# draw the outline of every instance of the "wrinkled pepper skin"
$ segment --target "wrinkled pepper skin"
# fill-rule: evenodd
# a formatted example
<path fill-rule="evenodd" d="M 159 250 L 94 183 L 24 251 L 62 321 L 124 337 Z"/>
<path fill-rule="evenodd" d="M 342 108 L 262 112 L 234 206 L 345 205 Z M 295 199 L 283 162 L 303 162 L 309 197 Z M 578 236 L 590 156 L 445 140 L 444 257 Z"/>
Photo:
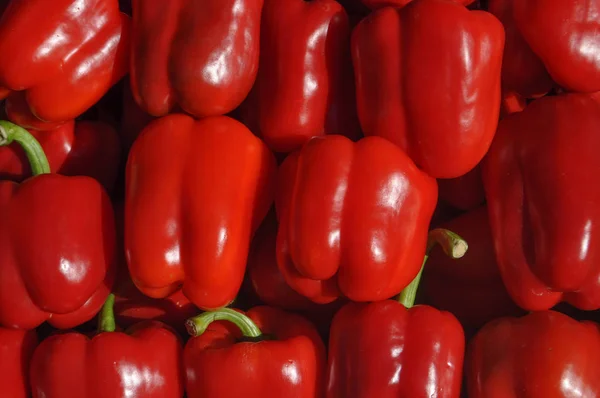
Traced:
<path fill-rule="evenodd" d="M 130 152 L 126 172 L 125 231 L 125 249 L 131 276 L 137 287 L 145 294 L 154 298 L 163 298 L 172 294 L 182 286 L 185 295 L 199 308 L 210 309 L 226 306 L 234 300 L 243 280 L 251 238 L 270 208 L 273 200 L 277 164 L 274 156 L 259 138 L 253 135 L 244 125 L 226 116 L 209 117 L 198 121 L 187 115 L 175 114 L 158 119 L 147 126 L 135 142 Z"/>
<path fill-rule="evenodd" d="M 542 61 L 533 51 L 522 35 L 513 15 L 514 10 L 513 5 L 515 0 L 489 0 L 488 5 L 488 11 L 495 15 L 504 25 L 506 36 L 502 68 L 502 84 L 504 89 L 508 92 L 513 92 L 528 98 L 535 98 L 543 95 L 549 92 L 552 88 L 554 84 Z M 522 1 L 516 1 L 522 3 Z"/>
<path fill-rule="evenodd" d="M 31 364 L 31 381 L 33 398 L 96 398 L 119 397 L 179 398 L 184 396 L 182 365 L 182 345 L 180 339 L 169 329 L 157 321 L 137 325 L 126 333 L 118 332 L 107 332 L 98 334 L 91 339 L 82 334 L 74 332 L 50 336 L 39 345 L 34 354 Z"/>
<path fill-rule="evenodd" d="M 360 129 L 356 115 L 355 94 L 349 46 L 350 28 L 348 17 L 342 6 L 334 0 L 265 0 L 261 25 L 260 62 L 256 83 L 241 109 L 242 120 L 254 133 L 258 134 L 273 151 L 287 153 L 297 150 L 311 137 L 332 134 L 346 135 L 354 139 L 360 137 Z"/>
<path fill-rule="evenodd" d="M 450 312 L 457 317 L 465 329 L 479 328 L 489 321 L 502 316 L 520 315 L 521 311 L 513 302 L 507 292 L 502 280 L 494 254 L 494 249 L 486 206 L 481 206 L 444 223 L 440 226 L 458 234 L 469 243 L 469 249 L 461 259 L 453 259 L 447 256 L 439 247 L 435 247 L 429 256 L 421 283 L 425 302 L 435 308 Z"/>
<path fill-rule="evenodd" d="M 419 170 L 405 153 L 392 143 L 379 137 L 367 137 L 355 143 L 343 136 L 331 135 L 311 139 L 301 150 L 289 156 L 281 167 L 278 183 L 278 198 L 276 203 L 280 223 L 277 240 L 277 263 L 286 281 L 295 290 L 318 303 L 332 302 L 342 295 L 353 301 L 373 301 L 389 298 L 398 293 L 412 281 L 420 269 L 425 251 L 429 224 L 437 201 L 437 185 L 435 180 Z"/>
<path fill-rule="evenodd" d="M 314 326 L 307 320 L 300 316 L 269 307 L 262 306 L 250 309 L 246 314 L 263 332 L 271 338 L 257 342 L 253 341 L 240 341 L 240 330 L 225 321 L 214 323 L 201 335 L 190 339 L 184 349 L 184 364 L 186 377 L 186 390 L 189 398 L 278 398 L 282 397 L 299 398 L 323 398 L 325 389 L 326 349 Z"/>
<path fill-rule="evenodd" d="M 494 321 L 486 325 L 469 344 L 467 354 L 465 371 L 469 398 L 553 398 L 576 397 L 597 397 L 600 393 L 600 386 L 598 382 L 600 375 L 600 334 L 598 324 L 590 322 L 579 322 L 561 313 L 553 311 L 539 311 L 520 318 L 505 318 Z"/>
<path fill-rule="evenodd" d="M 352 53 L 356 83 L 358 116 L 365 135 L 376 135 L 390 140 L 404 149 L 420 168 L 435 178 L 454 178 L 465 174 L 478 164 L 489 148 L 498 122 L 500 103 L 500 79 L 504 38 L 504 31 L 500 22 L 492 15 L 483 11 L 469 11 L 464 6 L 443 0 L 415 0 L 402 9 L 388 7 L 373 12 L 359 23 L 352 33 Z M 440 74 L 440 65 L 444 65 L 444 72 Z"/>
<path fill-rule="evenodd" d="M 28 106 L 15 122 L 22 125 L 22 119 L 38 119 L 49 123 L 50 128 L 57 127 L 53 123 L 71 120 L 82 114 L 94 104 L 119 80 L 128 72 L 129 54 L 130 19 L 124 14 L 120 14 L 118 0 L 57 0 L 50 2 L 43 0 L 13 0 L 0 20 L 0 52 L 11 59 L 0 64 L 0 84 L 5 95 L 12 91 L 25 100 Z"/>
<path fill-rule="evenodd" d="M 0 326 L 33 329 L 45 321 L 58 328 L 71 328 L 89 320 L 98 312 L 105 300 L 113 283 L 116 255 L 115 248 L 116 244 L 113 208 L 108 195 L 97 181 L 88 177 L 68 177 L 49 173 L 28 179 L 20 185 L 10 181 L 0 182 L 0 240 Z"/>
<path fill-rule="evenodd" d="M 600 308 L 600 238 L 593 232 L 600 219 L 600 190 L 596 184 L 600 171 L 600 159 L 595 148 L 600 147 L 600 104 L 586 94 L 569 94 L 537 99 L 523 111 L 511 115 L 500 122 L 494 142 L 483 164 L 483 174 L 490 220 L 496 255 L 503 280 L 511 297 L 518 305 L 527 310 L 549 309 L 563 299 L 578 308 L 588 310 Z"/>
<path fill-rule="evenodd" d="M 504 0 L 490 0 L 490 11 L 501 15 L 504 23 L 514 31 L 507 39 L 507 47 L 505 56 L 512 73 L 503 75 L 503 79 L 513 79 L 520 75 L 525 88 L 545 82 L 547 88 L 548 80 L 544 75 L 540 62 L 548 73 L 557 84 L 568 91 L 592 93 L 600 90 L 600 62 L 596 54 L 600 47 L 600 38 L 598 34 L 600 23 L 600 15 L 597 10 L 598 5 L 595 1 L 583 0 L 562 1 L 558 0 L 536 0 L 526 1 Z M 524 67 L 523 72 L 519 71 L 519 67 Z M 526 78 L 532 78 L 531 82 L 527 82 Z M 515 49 L 519 51 L 514 53 L 509 52 Z M 531 52 L 527 51 L 526 46 L 530 48 Z"/>
<path fill-rule="evenodd" d="M 131 78 L 132 90 L 137 102 L 145 111 L 154 116 L 163 116 L 170 112 L 178 105 L 187 112 L 198 117 L 224 115 L 239 106 L 249 93 L 256 78 L 259 61 L 260 25 L 263 0 L 170 0 L 133 0 L 133 40 L 131 62 Z"/>
<path fill-rule="evenodd" d="M 409 398 L 458 398 L 460 395 L 465 339 L 461 325 L 452 314 L 440 311 L 428 306 L 417 306 L 407 309 L 401 304 L 392 300 L 370 303 L 351 303 L 342 308 L 335 316 L 332 324 L 329 343 L 329 353 L 327 398 Z"/>
<path fill-rule="evenodd" d="M 3 381 L 2 386 L 2 396 L 8 398 L 26 398 L 30 397 L 29 373 L 29 365 L 35 349 L 38 343 L 38 338 L 34 330 L 29 330 L 0 328 L 0 372 Z"/>
<path fill-rule="evenodd" d="M 82 121 L 78 122 L 70 121 L 51 131 L 29 131 L 40 143 L 47 157 L 52 171 L 59 174 L 69 176 L 89 176 L 101 183 L 108 192 L 112 191 L 119 171 L 120 155 L 120 139 L 115 130 L 108 124 L 101 122 Z M 0 179 L 20 182 L 31 176 L 31 168 L 23 150 L 16 144 L 6 147 L 0 147 Z"/>

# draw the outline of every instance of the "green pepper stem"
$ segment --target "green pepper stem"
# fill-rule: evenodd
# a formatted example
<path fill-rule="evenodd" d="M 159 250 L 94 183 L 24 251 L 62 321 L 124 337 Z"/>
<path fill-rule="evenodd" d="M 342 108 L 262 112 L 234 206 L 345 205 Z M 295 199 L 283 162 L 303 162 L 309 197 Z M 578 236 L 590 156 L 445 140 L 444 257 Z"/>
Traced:
<path fill-rule="evenodd" d="M 224 320 L 235 324 L 241 331 L 244 337 L 257 338 L 262 336 L 262 332 L 254 322 L 247 316 L 234 310 L 227 308 L 220 308 L 222 309 L 207 312 L 187 320 L 186 323 L 186 329 L 191 336 L 198 336 L 204 333 L 212 322 Z"/>
<path fill-rule="evenodd" d="M 99 316 L 98 331 L 101 332 L 114 332 L 116 329 L 116 323 L 114 314 L 114 310 L 115 296 L 111 292 L 108 296 L 102 308 Z"/>
<path fill-rule="evenodd" d="M 421 267 L 417 275 L 413 280 L 400 294 L 397 300 L 407 308 L 414 306 L 418 289 L 425 265 L 432 249 L 438 244 L 439 244 L 447 256 L 456 259 L 463 257 L 468 250 L 468 246 L 467 242 L 455 233 L 446 229 L 439 228 L 431 231 L 429 233 L 425 256 Z"/>
<path fill-rule="evenodd" d="M 0 120 L 0 146 L 7 146 L 16 141 L 23 149 L 27 157 L 31 167 L 32 173 L 35 176 L 42 174 L 48 174 L 51 172 L 48 160 L 40 144 L 28 131 L 21 127 L 8 121 Z"/>

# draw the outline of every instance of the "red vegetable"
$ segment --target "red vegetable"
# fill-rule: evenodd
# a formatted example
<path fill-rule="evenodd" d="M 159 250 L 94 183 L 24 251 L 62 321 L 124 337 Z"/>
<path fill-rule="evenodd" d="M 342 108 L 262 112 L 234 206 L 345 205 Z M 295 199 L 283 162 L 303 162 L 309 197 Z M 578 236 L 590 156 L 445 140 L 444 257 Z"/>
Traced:
<path fill-rule="evenodd" d="M 482 11 L 470 11 L 460 5 L 444 0 L 415 0 L 402 9 L 388 7 L 373 12 L 359 23 L 352 35 L 352 52 L 356 82 L 358 114 L 365 135 L 375 135 L 387 138 L 404 149 L 421 169 L 436 178 L 454 178 L 465 174 L 478 164 L 489 148 L 497 125 L 500 106 L 500 75 L 504 42 L 504 31 L 500 22 L 490 14 Z"/>
<path fill-rule="evenodd" d="M 510 115 L 500 122 L 495 140 L 483 164 L 483 173 L 495 251 L 502 277 L 509 293 L 517 304 L 527 310 L 549 309 L 563 299 L 579 308 L 588 310 L 600 308 L 600 238 L 594 232 L 594 225 L 600 221 L 600 189 L 596 182 L 599 178 L 600 160 L 596 150 L 600 145 L 600 104 L 590 97 L 581 93 L 541 98 L 531 103 L 524 111 Z"/>
<path fill-rule="evenodd" d="M 328 134 L 342 134 L 352 138 L 358 138 L 360 131 L 356 114 L 352 68 L 349 48 L 350 30 L 347 14 L 340 4 L 333 0 L 265 0 L 261 25 L 260 62 L 256 83 L 247 100 L 242 106 L 242 120 L 254 132 L 260 136 L 273 151 L 287 153 L 298 149 L 312 137 Z"/>
<path fill-rule="evenodd" d="M 34 177 L 28 179 L 20 185 L 11 181 L 0 181 L 0 241 L 0 325 L 27 329 L 36 327 L 45 321 L 59 328 L 74 327 L 92 318 L 101 307 L 108 294 L 113 282 L 115 259 L 115 233 L 113 209 L 108 195 L 97 181 L 88 177 L 68 177 L 49 173 L 48 162 L 38 142 L 25 130 L 9 122 L 0 121 L 0 146 L 16 142 L 22 146 L 29 159 Z"/>
<path fill-rule="evenodd" d="M 114 297 L 110 295 L 101 313 L 99 333 L 91 339 L 82 334 L 74 332 L 50 336 L 39 345 L 34 354 L 31 364 L 31 384 L 34 398 L 77 398 L 136 397 L 159 398 L 179 398 L 184 396 L 182 365 L 182 344 L 178 337 L 169 329 L 159 322 L 150 322 L 138 324 L 125 333 L 115 331 L 116 326 L 112 312 Z"/>
<path fill-rule="evenodd" d="M 599 377 L 600 337 L 598 325 L 590 322 L 578 322 L 561 313 L 550 311 L 532 312 L 523 318 L 505 318 L 494 321 L 486 325 L 469 344 L 466 362 L 466 372 L 469 398 L 541 398 L 592 397 L 600 395 Z"/>
<path fill-rule="evenodd" d="M 119 12 L 118 0 L 13 0 L 0 20 L 0 53 L 10 58 L 10 62 L 0 62 L 0 89 L 2 99 L 12 91 L 16 92 L 8 98 L 7 108 L 14 101 L 26 104 L 10 114 L 11 120 L 26 127 L 34 126 L 43 127 L 43 122 L 48 122 L 48 129 L 56 128 L 58 123 L 66 122 L 80 115 L 92 106 L 107 92 L 109 88 L 128 72 L 129 34 L 129 17 Z"/>
<path fill-rule="evenodd" d="M 120 142 L 116 131 L 106 123 L 85 121 L 79 122 L 70 121 L 51 131 L 39 131 L 31 130 L 30 134 L 39 142 L 46 155 L 52 172 L 68 176 L 89 176 L 99 181 L 109 193 L 113 189 L 119 169 L 120 155 Z M 31 169 L 25 153 L 18 144 L 14 144 L 7 147 L 0 147 L 0 178 L 19 182 L 31 176 Z"/>
<path fill-rule="evenodd" d="M 311 139 L 300 151 L 290 155 L 281 166 L 276 206 L 280 221 L 277 245 L 277 263 L 286 281 L 296 291 L 318 303 L 329 303 L 343 296 L 355 301 L 374 301 L 388 298 L 400 292 L 418 273 L 426 247 L 427 231 L 437 200 L 437 186 L 435 180 L 419 170 L 403 151 L 388 141 L 378 137 L 367 137 L 355 143 L 342 136 L 333 135 Z"/>
<path fill-rule="evenodd" d="M 275 158 L 264 144 L 239 122 L 224 116 L 206 118 L 198 121 L 189 116 L 177 114 L 161 118 L 148 125 L 132 147 L 127 164 L 125 216 L 125 249 L 132 280 L 143 293 L 154 298 L 165 298 L 182 287 L 185 295 L 199 308 L 208 309 L 226 306 L 234 300 L 242 284 L 251 238 L 272 205 L 276 168 Z"/>
<path fill-rule="evenodd" d="M 29 367 L 32 355 L 38 343 L 38 338 L 34 330 L 26 331 L 26 330 L 3 328 L 0 327 L 0 373 L 3 379 L 2 388 L 2 393 L 4 397 L 11 398 L 27 398 L 30 396 L 29 373 Z"/>
<path fill-rule="evenodd" d="M 186 390 L 189 398 L 277 398 L 281 397 L 318 398 L 324 397 L 324 388 L 326 357 L 325 347 L 313 325 L 302 317 L 269 307 L 255 307 L 245 314 L 225 308 L 212 312 L 205 313 L 188 321 L 189 332 L 193 336 L 186 345 L 184 351 L 184 360 L 186 376 Z M 215 323 L 213 321 L 228 321 Z"/>

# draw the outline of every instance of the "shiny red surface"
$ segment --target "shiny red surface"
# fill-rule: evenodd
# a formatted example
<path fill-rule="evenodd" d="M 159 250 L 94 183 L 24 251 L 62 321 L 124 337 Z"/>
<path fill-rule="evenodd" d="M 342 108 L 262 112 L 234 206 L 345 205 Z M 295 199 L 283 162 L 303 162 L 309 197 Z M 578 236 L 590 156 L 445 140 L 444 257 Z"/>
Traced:
<path fill-rule="evenodd" d="M 269 307 L 254 307 L 246 313 L 269 339 L 258 342 L 246 341 L 239 341 L 240 333 L 232 324 L 223 322 L 212 323 L 205 333 L 188 341 L 184 350 L 184 363 L 186 378 L 186 390 L 188 398 L 280 398 L 284 397 L 297 398 L 323 398 L 326 360 L 326 349 L 314 326 L 308 321 L 300 316 Z"/>
<path fill-rule="evenodd" d="M 469 398 L 541 398 L 594 397 L 600 395 L 600 332 L 597 324 L 589 322 L 581 323 L 563 314 L 552 311 L 532 312 L 524 317 L 499 319 L 485 326 L 469 344 L 465 368 Z"/>
<path fill-rule="evenodd" d="M 600 160 L 596 148 L 600 146 L 600 104 L 586 94 L 570 94 L 542 98 L 533 102 L 523 111 L 509 116 L 500 122 L 494 143 L 483 164 L 483 173 L 495 251 L 503 280 L 513 300 L 526 310 L 541 310 L 550 308 L 563 299 L 581 309 L 591 310 L 600 308 L 600 237 L 595 233 L 596 223 L 600 221 L 600 190 L 597 183 Z"/>
<path fill-rule="evenodd" d="M 146 295 L 156 298 L 167 297 L 182 287 L 185 295 L 197 306 L 204 309 L 217 308 L 231 304 L 238 292 L 243 280 L 251 237 L 272 205 L 276 172 L 276 162 L 273 155 L 264 144 L 239 122 L 224 116 L 207 118 L 197 121 L 190 116 L 176 114 L 161 118 L 148 125 L 133 145 L 128 159 L 126 175 L 125 232 L 125 250 L 131 276 L 137 287 Z"/>
<path fill-rule="evenodd" d="M 128 69 L 130 20 L 126 15 L 119 12 L 118 2 L 114 0 L 52 0 L 17 0 L 10 3 L 0 23 L 0 53 L 10 57 L 10 62 L 0 62 L 0 86 L 11 91 L 22 91 L 29 108 L 23 108 L 19 119 L 36 118 L 49 123 L 51 128 L 57 127 L 54 122 L 64 122 L 79 116 L 99 100 L 109 88 L 124 76 Z"/>
<path fill-rule="evenodd" d="M 359 23 L 352 33 L 352 52 L 356 84 L 358 116 L 365 135 L 376 135 L 390 140 L 405 150 L 421 169 L 436 178 L 452 178 L 461 176 L 475 167 L 487 152 L 497 125 L 500 107 L 500 77 L 504 39 L 504 28 L 494 16 L 484 11 L 469 11 L 464 6 L 443 0 L 417 0 L 401 9 L 387 7 L 373 12 Z"/>
<path fill-rule="evenodd" d="M 461 325 L 450 313 L 442 312 L 428 306 L 416 306 L 408 310 L 398 302 L 386 300 L 372 303 L 351 303 L 342 308 L 336 315 L 333 321 L 329 344 L 329 352 L 327 398 L 395 398 L 399 397 L 422 398 L 456 398 L 460 397 L 465 340 Z"/>
<path fill-rule="evenodd" d="M 38 338 L 34 330 L 27 331 L 20 329 L 16 329 L 0 328 L 0 373 L 2 376 L 2 395 L 8 398 L 26 398 L 30 397 L 29 373 L 29 367 L 31 358 L 38 343 Z"/>
<path fill-rule="evenodd" d="M 30 130 L 31 134 L 36 138 L 41 145 L 47 158 L 52 172 L 68 176 L 89 176 L 99 181 L 109 193 L 113 189 L 119 169 L 121 144 L 116 131 L 107 123 L 86 121 L 76 122 L 70 121 L 52 131 L 42 131 Z M 0 178 L 19 182 L 31 176 L 31 170 L 27 159 L 19 144 L 15 143 L 7 147 L 0 147 Z"/>
<path fill-rule="evenodd" d="M 256 83 L 247 100 L 242 106 L 242 121 L 255 133 L 262 137 L 267 145 L 275 152 L 290 152 L 298 149 L 311 137 L 332 134 L 345 135 L 354 139 L 361 135 L 356 113 L 355 94 L 352 78 L 352 68 L 349 48 L 350 30 L 348 16 L 340 4 L 332 0 L 265 0 L 261 24 L 260 63 Z"/>
<path fill-rule="evenodd" d="M 261 15 L 263 0 L 133 0 L 133 41 L 131 61 L 131 79 L 132 89 L 137 102 L 145 111 L 154 116 L 165 116 L 177 105 L 187 112 L 198 117 L 226 114 L 238 106 L 244 99 L 252 87 L 258 71 Z"/>
<path fill-rule="evenodd" d="M 181 398 L 184 394 L 182 360 L 182 343 L 175 334 L 158 322 L 137 326 L 126 334 L 119 332 L 107 332 L 98 334 L 91 339 L 82 334 L 73 332 L 64 334 L 53 335 L 42 342 L 35 351 L 31 364 L 31 381 L 33 398 L 78 398 L 137 397 L 160 398 Z"/>
<path fill-rule="evenodd" d="M 99 183 L 88 177 L 69 177 L 53 174 L 44 174 L 27 180 L 20 185 L 9 181 L 0 182 L 0 248 L 0 325 L 9 327 L 34 328 L 46 321 L 58 328 L 71 328 L 91 319 L 103 305 L 113 283 L 116 251 L 114 216 L 110 199 Z"/>
<path fill-rule="evenodd" d="M 296 291 L 318 303 L 332 302 L 342 295 L 357 302 L 385 299 L 397 294 L 410 283 L 420 269 L 425 251 L 428 227 L 437 201 L 437 185 L 435 180 L 419 170 L 403 151 L 391 143 L 379 137 L 367 137 L 355 143 L 343 136 L 333 135 L 311 139 L 300 151 L 289 156 L 280 168 L 276 205 L 280 223 L 277 240 L 277 263 L 287 283 Z"/>

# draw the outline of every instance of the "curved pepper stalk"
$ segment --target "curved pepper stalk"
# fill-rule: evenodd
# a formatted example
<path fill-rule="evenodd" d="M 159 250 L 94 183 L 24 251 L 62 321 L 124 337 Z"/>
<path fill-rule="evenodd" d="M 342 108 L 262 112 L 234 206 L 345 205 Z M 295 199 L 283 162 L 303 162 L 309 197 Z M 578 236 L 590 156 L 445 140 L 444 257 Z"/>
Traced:
<path fill-rule="evenodd" d="M 115 299 L 115 295 L 112 293 L 108 295 L 108 296 L 100 312 L 98 322 L 98 333 L 107 332 L 114 332 L 116 329 L 116 324 L 114 310 Z"/>
<path fill-rule="evenodd" d="M 468 249 L 468 245 L 466 241 L 457 234 L 449 230 L 441 228 L 437 228 L 430 231 L 429 233 L 426 252 L 422 266 L 418 274 L 408 286 L 402 291 L 398 297 L 398 301 L 407 308 L 411 308 L 414 304 L 417 292 L 426 262 L 432 249 L 438 244 L 439 244 L 446 255 L 454 259 L 458 259 L 464 256 Z"/>
<path fill-rule="evenodd" d="M 30 164 L 33 176 L 51 173 L 49 163 L 43 149 L 38 141 L 25 129 L 11 122 L 0 120 L 0 146 L 7 146 L 16 141 L 23 149 Z"/>
<path fill-rule="evenodd" d="M 259 338 L 263 335 L 261 331 L 255 323 L 247 316 L 237 311 L 227 308 L 223 308 L 218 310 L 206 312 L 198 316 L 188 319 L 186 323 L 186 329 L 191 336 L 198 336 L 204 333 L 210 324 L 216 321 L 224 320 L 235 324 L 241 331 L 244 337 L 251 338 Z"/>

